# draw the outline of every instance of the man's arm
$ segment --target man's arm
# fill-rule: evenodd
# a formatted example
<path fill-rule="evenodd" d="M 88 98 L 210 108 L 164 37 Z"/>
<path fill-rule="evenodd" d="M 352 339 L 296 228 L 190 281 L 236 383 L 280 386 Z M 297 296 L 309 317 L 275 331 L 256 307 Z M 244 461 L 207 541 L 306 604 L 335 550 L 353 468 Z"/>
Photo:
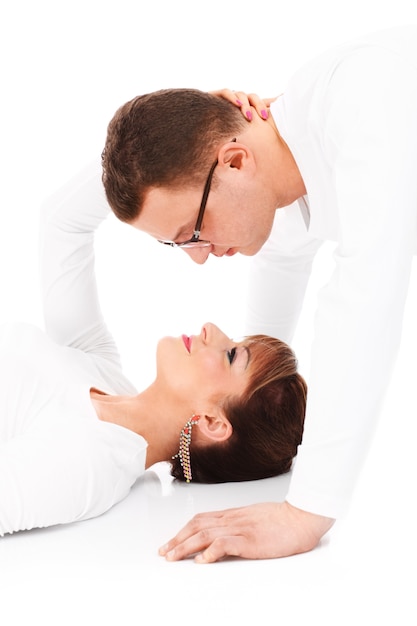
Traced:
<path fill-rule="evenodd" d="M 309 281 L 315 256 L 323 242 L 313 238 L 309 235 L 297 201 L 286 208 L 277 210 L 273 228 L 269 238 L 258 254 L 251 259 L 248 287 L 246 322 L 246 334 L 264 333 L 291 344 L 302 308 L 306 291 Z"/>
<path fill-rule="evenodd" d="M 381 53 L 376 49 L 365 49 L 365 54 L 352 55 L 332 75 L 331 89 L 319 113 L 326 111 L 327 116 L 321 144 L 327 151 L 326 158 L 331 165 L 337 200 L 335 206 L 340 226 L 339 245 L 335 253 L 335 270 L 328 284 L 320 293 L 314 345 L 305 430 L 292 477 L 286 503 L 264 504 L 221 513 L 219 517 L 208 514 L 194 518 L 160 553 L 170 558 L 183 558 L 200 550 L 206 551 L 207 560 L 211 561 L 227 554 L 258 558 L 285 556 L 312 549 L 337 517 L 346 512 L 373 433 L 400 341 L 402 318 L 407 292 L 412 256 L 415 251 L 417 191 L 414 178 L 417 167 L 417 96 L 415 67 L 394 55 Z"/>

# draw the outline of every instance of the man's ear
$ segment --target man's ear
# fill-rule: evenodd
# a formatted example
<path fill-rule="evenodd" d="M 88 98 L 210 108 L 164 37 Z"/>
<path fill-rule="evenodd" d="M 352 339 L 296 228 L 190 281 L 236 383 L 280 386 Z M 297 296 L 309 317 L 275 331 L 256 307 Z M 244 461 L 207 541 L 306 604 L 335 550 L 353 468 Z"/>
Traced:
<path fill-rule="evenodd" d="M 198 425 L 198 431 L 201 436 L 201 438 L 213 443 L 225 441 L 230 437 L 233 431 L 232 425 L 229 421 L 222 413 L 216 416 L 202 415 L 199 416 Z"/>
<path fill-rule="evenodd" d="M 218 162 L 219 166 L 241 169 L 244 165 L 248 165 L 252 157 L 252 154 L 249 148 L 243 143 L 230 141 L 221 146 L 218 153 Z"/>

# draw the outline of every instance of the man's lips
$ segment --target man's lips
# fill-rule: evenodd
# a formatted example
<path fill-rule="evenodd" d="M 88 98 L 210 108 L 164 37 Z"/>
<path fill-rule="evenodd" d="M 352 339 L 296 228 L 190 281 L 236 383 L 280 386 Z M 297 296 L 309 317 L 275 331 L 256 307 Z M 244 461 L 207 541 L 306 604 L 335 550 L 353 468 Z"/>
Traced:
<path fill-rule="evenodd" d="M 182 339 L 186 348 L 189 353 L 190 351 L 192 341 L 192 337 L 189 337 L 185 335 L 182 335 Z"/>

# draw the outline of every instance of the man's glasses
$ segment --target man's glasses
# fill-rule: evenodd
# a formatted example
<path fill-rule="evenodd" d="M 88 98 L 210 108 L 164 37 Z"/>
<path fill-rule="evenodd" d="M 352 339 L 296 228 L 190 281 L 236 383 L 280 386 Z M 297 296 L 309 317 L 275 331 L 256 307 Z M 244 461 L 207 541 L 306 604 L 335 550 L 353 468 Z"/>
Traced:
<path fill-rule="evenodd" d="M 162 244 L 177 248 L 199 248 L 211 246 L 211 242 L 199 238 L 205 210 L 213 176 L 215 169 L 218 164 L 217 158 L 211 167 L 205 185 L 199 211 L 196 223 L 194 228 L 193 235 L 190 239 L 179 243 L 169 241 L 157 240 Z M 232 141 L 236 141 L 235 137 Z"/>

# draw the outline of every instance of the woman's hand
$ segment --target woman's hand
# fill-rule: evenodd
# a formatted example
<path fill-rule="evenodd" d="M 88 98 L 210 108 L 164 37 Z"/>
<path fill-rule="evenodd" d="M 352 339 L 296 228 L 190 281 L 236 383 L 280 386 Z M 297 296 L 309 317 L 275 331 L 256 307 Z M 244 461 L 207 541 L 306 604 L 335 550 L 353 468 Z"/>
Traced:
<path fill-rule="evenodd" d="M 259 117 L 264 120 L 267 120 L 269 115 L 269 108 L 272 102 L 276 101 L 276 97 L 272 98 L 261 98 L 256 94 L 252 93 L 250 94 L 240 91 L 234 91 L 227 89 L 220 90 L 209 92 L 213 95 L 221 97 L 227 100 L 241 109 L 242 113 L 247 120 L 251 121 L 253 118 L 252 108 L 256 111 Z"/>
<path fill-rule="evenodd" d="M 321 538 L 333 525 L 334 520 L 298 509 L 286 502 L 256 504 L 238 508 L 200 514 L 196 515 L 176 536 L 160 549 L 159 554 L 171 562 L 195 555 L 195 561 L 199 563 L 211 563 L 227 556 L 236 556 L 249 559 L 262 559 L 284 557 L 309 551 L 317 546 Z"/>

